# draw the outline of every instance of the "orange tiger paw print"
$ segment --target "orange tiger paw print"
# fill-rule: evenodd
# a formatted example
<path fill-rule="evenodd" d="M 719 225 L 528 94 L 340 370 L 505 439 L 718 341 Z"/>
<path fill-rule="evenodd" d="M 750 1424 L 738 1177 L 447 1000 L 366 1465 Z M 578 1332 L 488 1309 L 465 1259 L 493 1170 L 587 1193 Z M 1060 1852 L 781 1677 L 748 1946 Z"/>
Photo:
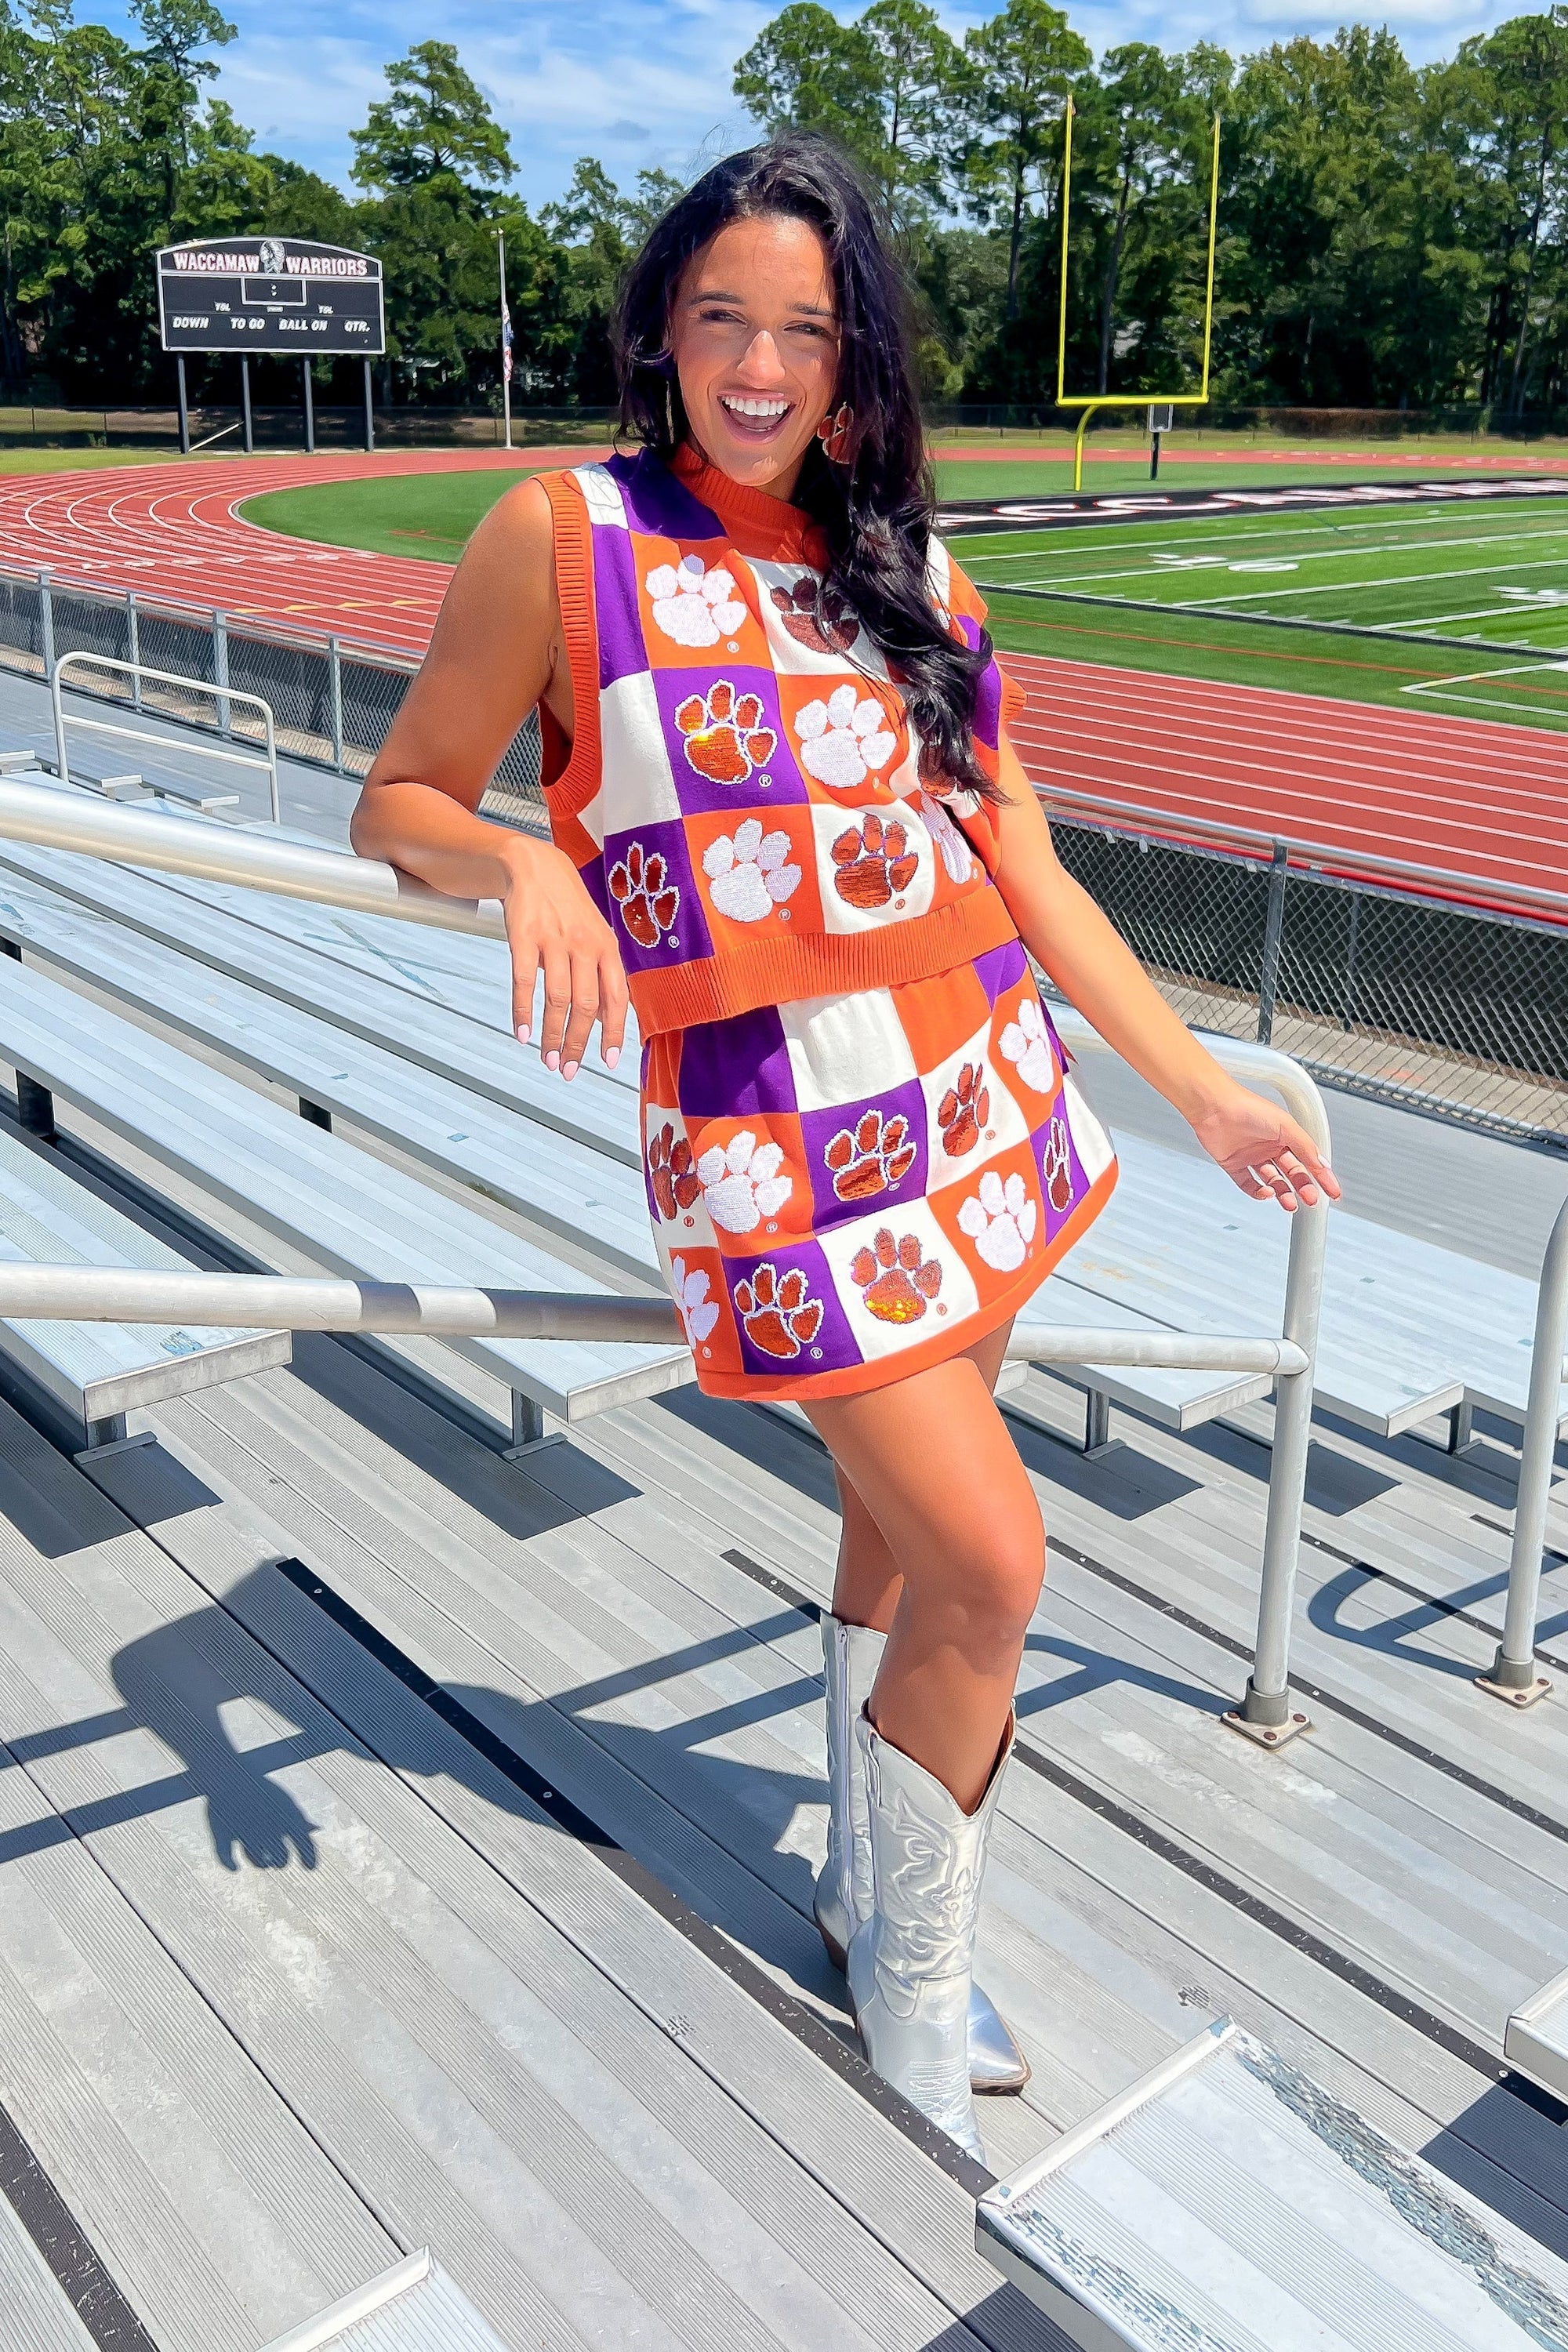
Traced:
<path fill-rule="evenodd" d="M 909 849 L 906 829 L 898 820 L 885 821 L 874 813 L 836 838 L 830 847 L 835 868 L 835 887 L 843 901 L 859 909 L 872 909 L 887 905 L 913 880 L 919 866 L 918 856 Z"/>
<path fill-rule="evenodd" d="M 693 693 L 675 709 L 675 723 L 684 738 L 686 757 L 695 771 L 711 781 L 728 784 L 742 784 L 772 757 L 777 743 L 776 732 L 759 724 L 764 713 L 762 699 L 753 692 L 737 693 L 731 681 L 716 680 L 706 694 Z"/>
<path fill-rule="evenodd" d="M 667 1122 L 650 1142 L 647 1152 L 647 1167 L 651 1188 L 662 1216 L 669 1222 L 694 1203 L 702 1194 L 703 1185 L 695 1172 L 692 1149 L 687 1137 L 675 1138 L 673 1125 Z"/>
<path fill-rule="evenodd" d="M 963 1064 L 955 1087 L 948 1089 L 939 1102 L 936 1116 L 946 1154 L 952 1157 L 963 1156 L 975 1147 L 990 1114 L 990 1095 L 984 1081 L 984 1064 Z"/>
<path fill-rule="evenodd" d="M 640 842 L 634 842 L 625 856 L 611 867 L 608 877 L 608 889 L 619 907 L 621 918 L 630 937 L 645 949 L 653 949 L 675 923 L 679 899 L 679 887 L 668 882 L 667 863 L 661 852 L 646 853 Z"/>
<path fill-rule="evenodd" d="M 809 1297 L 807 1277 L 800 1268 L 788 1269 L 781 1277 L 772 1262 L 765 1262 L 736 1285 L 734 1298 L 748 1337 L 761 1351 L 784 1361 L 795 1358 L 816 1335 L 824 1316 L 823 1301 Z"/>
<path fill-rule="evenodd" d="M 923 1260 L 920 1237 L 910 1233 L 897 1241 L 891 1229 L 884 1227 L 878 1231 L 870 1244 L 857 1252 L 849 1265 L 849 1278 L 861 1290 L 868 1310 L 879 1320 L 897 1325 L 910 1324 L 922 1318 L 942 1286 L 942 1267 L 937 1259 Z"/>
<path fill-rule="evenodd" d="M 909 1121 L 900 1113 L 886 1118 L 871 1108 L 864 1113 L 853 1129 L 843 1129 L 830 1139 L 824 1151 L 825 1163 L 833 1174 L 833 1189 L 838 1200 L 847 1202 L 873 1198 L 900 1182 L 914 1163 L 917 1147 L 909 1137 Z"/>

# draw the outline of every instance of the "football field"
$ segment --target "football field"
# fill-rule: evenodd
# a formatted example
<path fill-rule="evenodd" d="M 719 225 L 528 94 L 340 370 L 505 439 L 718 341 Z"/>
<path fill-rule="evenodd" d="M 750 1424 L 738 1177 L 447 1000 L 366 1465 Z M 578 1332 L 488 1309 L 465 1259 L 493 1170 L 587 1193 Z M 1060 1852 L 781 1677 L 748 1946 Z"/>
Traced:
<path fill-rule="evenodd" d="M 1046 651 L 1045 638 L 1105 637 L 1100 658 L 1300 689 L 1305 668 L 1348 673 L 1344 683 L 1321 677 L 1321 690 L 1440 705 L 1471 714 L 1555 727 L 1568 724 L 1568 496 L 1546 493 L 1353 511 L 1165 515 L 1155 520 L 963 534 L 953 551 L 989 599 L 997 638 Z M 1110 631 L 1084 625 L 1096 604 L 1117 617 Z"/>

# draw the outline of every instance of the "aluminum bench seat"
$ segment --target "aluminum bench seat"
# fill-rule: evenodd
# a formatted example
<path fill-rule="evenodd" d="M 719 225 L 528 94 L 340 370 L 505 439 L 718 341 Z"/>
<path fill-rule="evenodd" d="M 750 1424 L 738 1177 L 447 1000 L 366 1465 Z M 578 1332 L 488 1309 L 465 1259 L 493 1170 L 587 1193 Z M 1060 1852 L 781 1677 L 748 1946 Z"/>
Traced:
<path fill-rule="evenodd" d="M 344 1121 L 583 1246 L 609 1267 L 658 1282 L 659 1272 L 640 1172 L 611 1157 L 401 1055 L 37 886 L 0 878 L 0 939 L 24 948 L 38 963 L 69 973 L 296 1095 L 307 1118 Z M 523 1050 L 511 1041 L 509 1055 L 521 1063 Z"/>
<path fill-rule="evenodd" d="M 508 2352 L 508 2348 L 449 2275 L 422 2249 L 321 2314 L 274 2340 L 263 2352 Z"/>
<path fill-rule="evenodd" d="M 123 1440 L 127 1412 L 215 1386 L 290 1360 L 289 1333 L 110 1324 L 65 1324 L 30 1321 L 0 1324 L 0 1354 L 63 1412 L 85 1447 Z M 191 1263 L 107 1203 L 57 1161 L 0 1130 L 0 1261 L 187 1270 Z"/>
<path fill-rule="evenodd" d="M 976 2245 L 1084 2352 L 1531 2352 L 1568 2342 L 1568 2264 L 1250 2036 L 1222 2021 L 978 2202 Z"/>
<path fill-rule="evenodd" d="M 1107 1410 L 1111 1403 L 1125 1405 L 1178 1434 L 1271 1393 L 1274 1383 L 1271 1375 L 1102 1366 L 1067 1367 L 1052 1364 L 1051 1374 L 1088 1392 L 1087 1451 L 1093 1452 L 1108 1442 Z M 1015 1331 L 1025 1332 L 1035 1323 L 1058 1329 L 1100 1327 L 1106 1329 L 1161 1333 L 1174 1328 L 1120 1299 L 1088 1291 L 1071 1278 L 1077 1258 L 1068 1258 L 1068 1272 L 1054 1274 L 1022 1310 Z M 1008 1395 L 1008 1410 L 1026 1419 L 1040 1419 L 1026 1396 Z"/>
<path fill-rule="evenodd" d="M 1561 2099 L 1568 2100 L 1568 1971 L 1566 1968 L 1520 2005 L 1508 2019 L 1504 2037 L 1504 2055 L 1510 2064 Z"/>
<path fill-rule="evenodd" d="M 0 959 L 0 1060 L 330 1271 L 353 1278 L 468 1284 L 579 1293 L 609 1290 L 463 1205 L 305 1120 L 10 959 Z M 447 1343 L 512 1391 L 518 1442 L 538 1437 L 545 1412 L 567 1422 L 679 1385 L 692 1377 L 689 1353 L 676 1347 L 454 1339 Z"/>
<path fill-rule="evenodd" d="M 1331 1213 L 1315 1389 L 1318 1404 L 1379 1436 L 1394 1436 L 1434 1416 L 1479 1402 L 1521 1424 L 1526 1408 L 1536 1297 L 1534 1284 L 1363 1219 L 1342 1205 Z M 1131 1135 L 1118 1139 L 1124 1176 L 1105 1213 L 1071 1255 L 1070 1279 L 1100 1298 L 1131 1301 L 1162 1321 L 1196 1330 L 1272 1328 L 1283 1296 L 1289 1234 L 1287 1218 L 1258 1213 L 1218 1169 L 1188 1154 Z M 1238 1251 L 1236 1235 L 1246 1228 L 1252 1235 L 1251 1251 Z"/>
<path fill-rule="evenodd" d="M 181 877 L 154 877 L 81 856 L 0 840 L 0 917 L 21 907 L 11 877 L 43 885 L 117 924 L 199 960 L 215 969 L 465 1086 L 634 1168 L 640 1168 L 634 1050 L 629 1050 L 630 1087 L 589 1065 L 569 1087 L 543 1068 L 536 1050 L 521 1046 L 510 1032 L 504 951 L 495 987 L 475 994 L 483 1010 L 469 1017 L 408 980 L 426 936 L 413 926 L 385 920 L 380 929 L 395 935 L 387 947 L 366 948 L 360 934 L 376 919 L 212 884 L 213 904 L 169 886 Z M 296 919 L 305 937 L 269 928 L 261 919 L 281 908 Z M 431 933 L 443 943 L 461 934 Z"/>

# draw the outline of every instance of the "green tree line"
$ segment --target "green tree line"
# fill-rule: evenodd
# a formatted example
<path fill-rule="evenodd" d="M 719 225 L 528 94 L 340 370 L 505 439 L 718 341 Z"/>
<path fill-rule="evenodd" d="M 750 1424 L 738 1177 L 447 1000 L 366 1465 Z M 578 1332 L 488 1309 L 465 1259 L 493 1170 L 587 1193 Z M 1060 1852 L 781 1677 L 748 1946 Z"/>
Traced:
<path fill-rule="evenodd" d="M 1480 404 L 1503 415 L 1568 405 L 1568 7 L 1515 18 L 1436 64 L 1413 66 L 1386 28 L 1276 43 L 1240 59 L 1206 42 L 1177 54 L 1133 41 L 1098 58 L 1051 0 L 1013 0 L 955 42 L 922 0 L 875 0 L 856 16 L 791 0 L 734 66 L 733 89 L 759 126 L 821 129 L 856 154 L 881 190 L 919 288 L 922 373 L 932 398 L 1043 404 L 1054 386 L 1062 244 L 1062 118 L 1069 96 L 1076 110 L 1068 293 L 1069 390 L 1159 393 L 1193 382 L 1201 358 L 1211 138 L 1220 117 L 1213 390 L 1226 404 L 1433 407 Z M 517 195 L 510 138 L 449 43 L 426 39 L 385 68 L 385 90 L 353 133 L 349 190 L 256 144 L 209 85 L 234 29 L 211 0 L 132 0 L 135 41 L 75 19 L 71 0 L 0 0 L 0 373 L 14 396 L 28 387 L 87 400 L 167 397 L 169 366 L 157 349 L 152 255 L 164 242 L 268 230 L 371 249 L 384 260 L 390 331 L 382 396 L 445 404 L 497 398 L 497 232 L 505 233 L 520 399 L 594 405 L 610 398 L 607 317 L 627 254 L 679 181 L 647 171 L 628 192 L 585 157 L 561 199 L 531 211 Z"/>

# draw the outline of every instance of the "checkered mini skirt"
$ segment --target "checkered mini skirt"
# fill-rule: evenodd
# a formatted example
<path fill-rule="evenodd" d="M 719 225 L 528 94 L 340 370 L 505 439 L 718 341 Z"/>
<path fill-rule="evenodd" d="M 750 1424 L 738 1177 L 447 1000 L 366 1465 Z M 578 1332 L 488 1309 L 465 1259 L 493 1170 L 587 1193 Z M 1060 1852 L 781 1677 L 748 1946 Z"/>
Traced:
<path fill-rule="evenodd" d="M 1016 940 L 937 977 L 846 996 L 805 1001 L 653 1035 L 643 1050 L 642 1106 L 645 1174 L 657 1247 L 706 1392 L 729 1396 L 832 1397 L 877 1388 L 957 1354 L 1014 1316 L 1105 1203 L 1117 1176 L 1110 1141 L 1074 1085 L 1022 948 Z"/>

